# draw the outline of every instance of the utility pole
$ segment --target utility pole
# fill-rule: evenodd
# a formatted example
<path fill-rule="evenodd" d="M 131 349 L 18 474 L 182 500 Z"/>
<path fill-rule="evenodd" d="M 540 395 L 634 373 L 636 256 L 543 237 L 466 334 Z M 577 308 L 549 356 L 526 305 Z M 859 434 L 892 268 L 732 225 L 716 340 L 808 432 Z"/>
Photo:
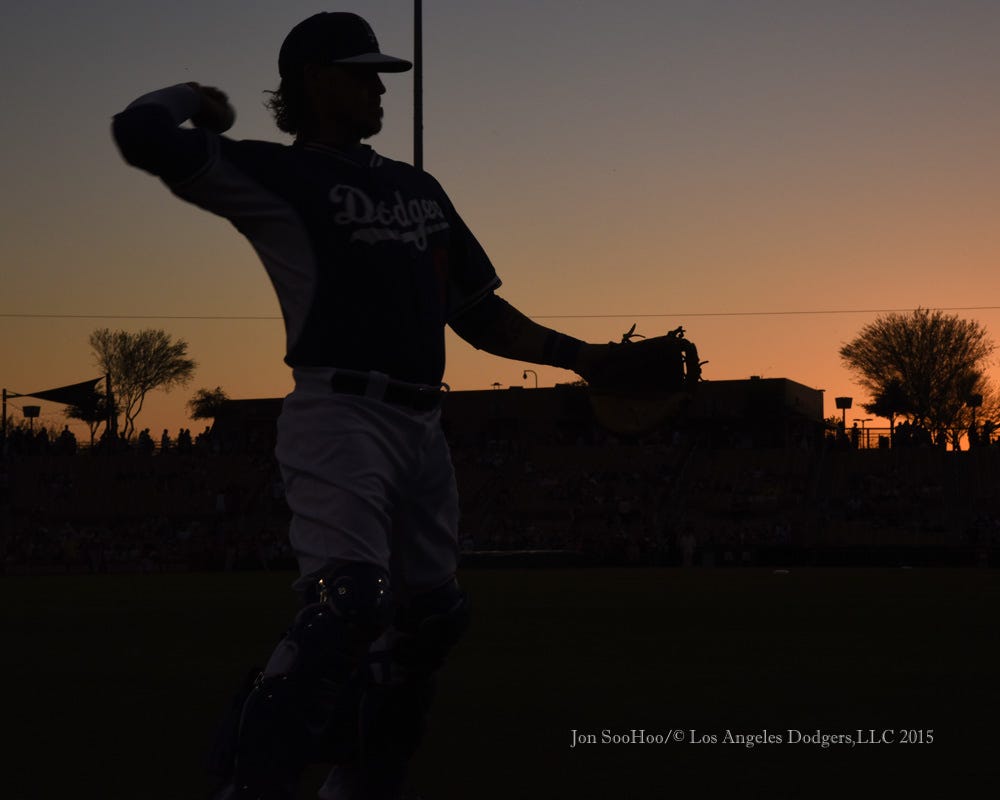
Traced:
<path fill-rule="evenodd" d="M 414 145 L 413 164 L 418 169 L 423 170 L 423 79 L 422 36 L 422 0 L 414 0 L 414 109 Z"/>

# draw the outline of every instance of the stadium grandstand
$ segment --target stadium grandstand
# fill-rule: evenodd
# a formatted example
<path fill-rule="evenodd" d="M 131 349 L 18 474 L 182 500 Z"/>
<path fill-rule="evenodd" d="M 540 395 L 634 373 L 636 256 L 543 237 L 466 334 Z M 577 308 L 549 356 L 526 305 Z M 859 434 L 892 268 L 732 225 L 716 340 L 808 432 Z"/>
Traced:
<path fill-rule="evenodd" d="M 1000 533 L 1000 447 L 984 446 L 959 453 L 936 447 L 856 448 L 833 435 L 823 417 L 822 392 L 782 378 L 704 382 L 681 424 L 642 437 L 611 434 L 596 421 L 586 387 L 567 384 L 548 389 L 513 388 L 449 393 L 442 411 L 462 497 L 461 543 L 466 563 L 665 565 L 704 567 L 783 565 L 996 565 Z M 4 573 L 276 569 L 293 566 L 286 539 L 289 512 L 272 452 L 281 399 L 228 400 L 210 428 L 185 446 L 66 448 L 8 443 L 0 467 L 0 566 Z"/>

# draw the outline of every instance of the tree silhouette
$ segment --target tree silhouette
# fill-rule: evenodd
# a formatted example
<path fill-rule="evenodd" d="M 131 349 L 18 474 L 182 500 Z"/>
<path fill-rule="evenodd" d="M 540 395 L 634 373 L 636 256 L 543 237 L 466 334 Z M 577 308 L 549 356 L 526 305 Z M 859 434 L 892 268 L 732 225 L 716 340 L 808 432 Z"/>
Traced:
<path fill-rule="evenodd" d="M 230 398 L 222 388 L 217 386 L 214 390 L 203 388 L 196 391 L 194 395 L 188 402 L 189 416 L 193 419 L 214 419 L 225 402 Z"/>
<path fill-rule="evenodd" d="M 125 416 L 125 426 L 121 435 L 128 440 L 134 432 L 136 418 L 142 410 L 146 394 L 155 389 L 169 390 L 177 385 L 186 385 L 191 379 L 197 364 L 187 357 L 187 343 L 180 339 L 175 341 L 163 330 L 147 329 L 134 333 L 120 330 L 115 332 L 105 328 L 96 330 L 90 335 L 90 344 L 94 352 L 96 364 L 106 373 L 110 374 L 116 409 Z"/>
<path fill-rule="evenodd" d="M 995 348 L 985 328 L 977 322 L 936 311 L 920 308 L 907 314 L 890 313 L 863 327 L 855 339 L 841 347 L 839 353 L 844 363 L 856 376 L 857 382 L 872 394 L 870 412 L 895 419 L 895 415 L 905 416 L 914 426 L 925 428 L 937 437 L 947 436 L 950 430 L 962 425 L 967 412 L 967 400 L 972 393 L 990 394 L 991 388 L 985 376 L 987 360 Z M 885 411 L 895 411 L 890 417 Z"/>
<path fill-rule="evenodd" d="M 996 420 L 1000 419 L 1000 393 L 995 382 L 987 376 L 977 382 L 973 390 L 964 398 L 961 407 L 957 409 L 951 432 L 952 441 L 955 449 L 959 449 L 959 442 L 963 434 L 967 433 L 974 422 L 979 426 L 986 424 L 990 427 L 994 427 Z M 977 407 L 973 409 L 971 401 L 974 395 L 979 395 Z"/>
<path fill-rule="evenodd" d="M 91 395 L 80 401 L 79 403 L 67 406 L 64 413 L 67 418 L 80 420 L 87 424 L 89 430 L 91 447 L 92 447 L 101 424 L 107 424 L 109 416 L 107 393 L 93 391 Z"/>
<path fill-rule="evenodd" d="M 862 406 L 867 413 L 888 419 L 890 423 L 890 437 L 894 436 L 896 417 L 909 413 L 911 406 L 908 395 L 900 379 L 895 377 L 889 379 L 882 388 L 874 397 L 871 403 L 863 403 Z"/>

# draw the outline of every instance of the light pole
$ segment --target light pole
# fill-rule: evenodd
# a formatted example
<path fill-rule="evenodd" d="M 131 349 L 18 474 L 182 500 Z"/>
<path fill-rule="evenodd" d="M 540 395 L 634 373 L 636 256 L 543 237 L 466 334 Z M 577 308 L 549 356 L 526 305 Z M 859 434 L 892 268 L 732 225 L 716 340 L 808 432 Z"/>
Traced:
<path fill-rule="evenodd" d="M 836 409 L 842 410 L 842 427 L 846 434 L 846 411 L 852 407 L 853 399 L 850 397 L 837 397 L 835 400 Z"/>
<path fill-rule="evenodd" d="M 869 449 L 869 443 L 868 432 L 865 427 L 865 423 L 871 421 L 871 418 L 852 418 L 852 422 L 861 422 L 861 428 L 862 436 L 864 439 L 866 449 Z"/>
<path fill-rule="evenodd" d="M 522 380 L 526 380 L 529 372 L 534 376 L 535 384 L 535 388 L 538 389 L 538 378 L 537 373 L 531 369 L 527 369 L 523 371 Z"/>
<path fill-rule="evenodd" d="M 40 406 L 32 405 L 27 405 L 22 407 L 23 416 L 29 420 L 29 425 L 31 433 L 33 433 L 34 420 L 40 416 Z"/>
<path fill-rule="evenodd" d="M 977 423 L 976 414 L 976 410 L 982 406 L 983 402 L 983 395 L 978 393 L 969 395 L 966 405 L 972 409 L 972 424 L 974 428 Z"/>
<path fill-rule="evenodd" d="M 422 26 L 422 0 L 414 0 L 414 70 L 413 74 L 414 86 L 414 141 L 414 147 L 413 162 L 418 171 L 423 169 L 423 85 Z"/>

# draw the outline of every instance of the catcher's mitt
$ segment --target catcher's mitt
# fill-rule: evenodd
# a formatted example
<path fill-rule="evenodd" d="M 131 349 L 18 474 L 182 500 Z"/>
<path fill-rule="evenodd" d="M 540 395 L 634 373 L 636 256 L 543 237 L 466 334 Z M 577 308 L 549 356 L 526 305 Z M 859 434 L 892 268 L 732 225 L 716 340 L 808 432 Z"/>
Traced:
<path fill-rule="evenodd" d="M 701 362 L 694 344 L 684 338 L 684 330 L 680 326 L 665 335 L 637 341 L 634 324 L 622 337 L 620 343 L 610 343 L 606 355 L 591 366 L 583 375 L 590 389 L 591 404 L 598 422 L 614 432 L 631 435 L 649 432 L 678 415 L 689 403 L 691 393 L 701 378 Z"/>

